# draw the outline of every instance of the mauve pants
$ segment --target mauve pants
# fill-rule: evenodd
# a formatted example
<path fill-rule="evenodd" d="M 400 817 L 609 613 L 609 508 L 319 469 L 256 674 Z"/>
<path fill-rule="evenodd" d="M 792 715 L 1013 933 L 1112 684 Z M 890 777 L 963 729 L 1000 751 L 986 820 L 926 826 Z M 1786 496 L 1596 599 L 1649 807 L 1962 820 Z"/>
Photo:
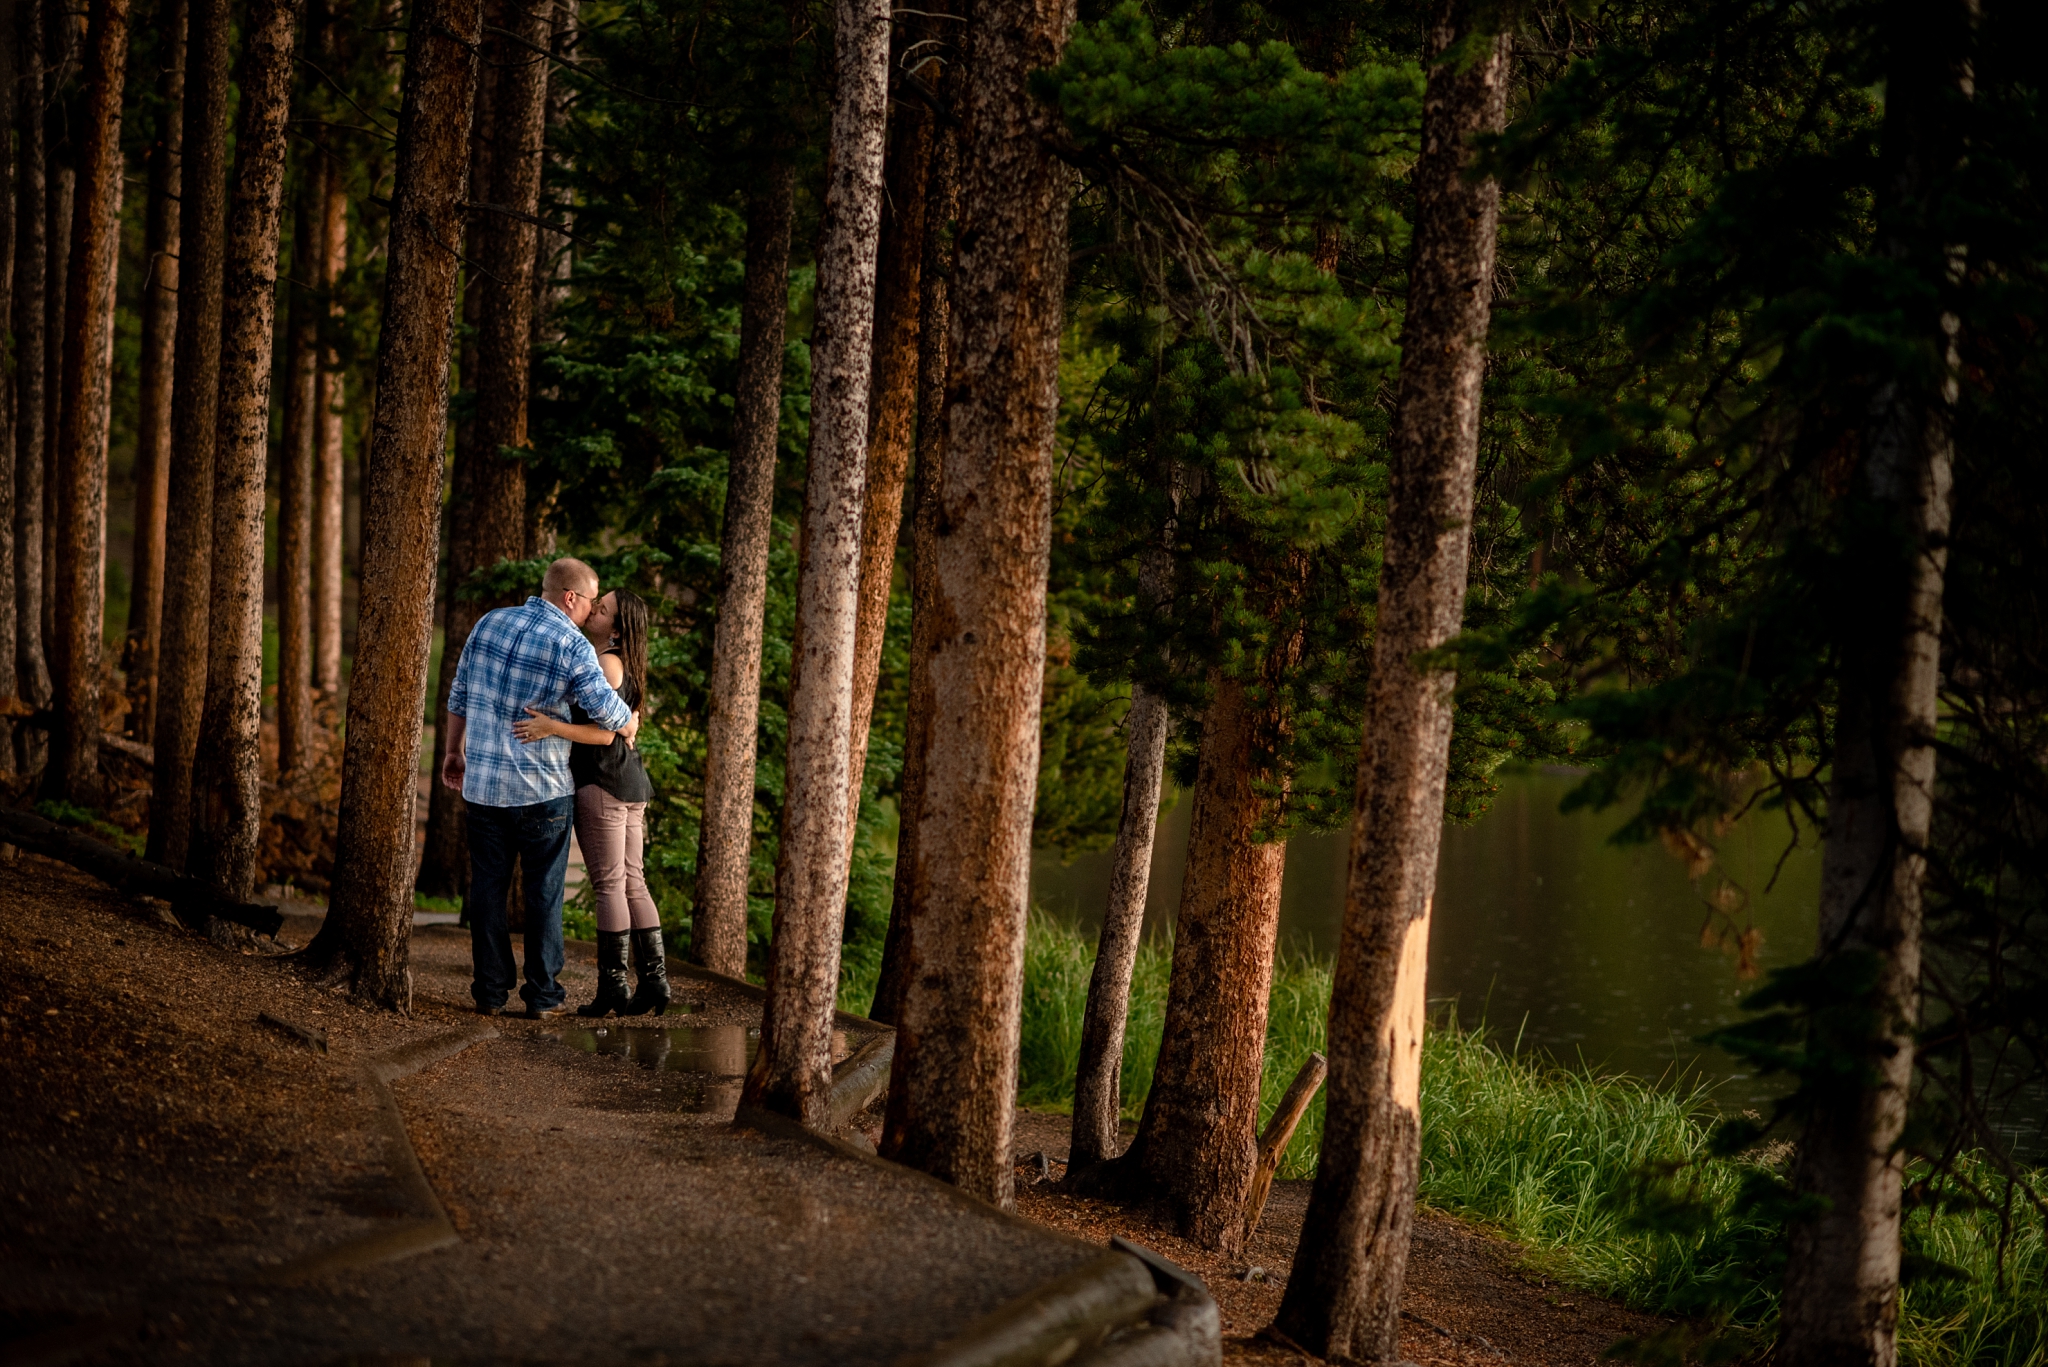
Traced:
<path fill-rule="evenodd" d="M 575 831 L 594 894 L 596 927 L 604 933 L 657 927 L 660 923 L 658 911 L 645 885 L 643 858 L 646 803 L 624 803 L 594 783 L 575 790 Z"/>

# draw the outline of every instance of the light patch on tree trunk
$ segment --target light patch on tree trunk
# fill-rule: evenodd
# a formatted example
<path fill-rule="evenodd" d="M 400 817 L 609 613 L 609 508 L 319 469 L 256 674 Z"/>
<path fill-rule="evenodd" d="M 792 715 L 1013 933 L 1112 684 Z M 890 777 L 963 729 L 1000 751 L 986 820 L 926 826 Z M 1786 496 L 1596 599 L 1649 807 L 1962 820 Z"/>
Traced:
<path fill-rule="evenodd" d="M 1394 1105 L 1419 1117 L 1419 1093 L 1423 1036 L 1426 1020 L 1426 978 L 1431 917 L 1427 902 L 1423 914 L 1410 921 L 1403 936 L 1396 970 L 1394 998 L 1387 1019 L 1384 1047 L 1388 1066 L 1388 1096 Z"/>

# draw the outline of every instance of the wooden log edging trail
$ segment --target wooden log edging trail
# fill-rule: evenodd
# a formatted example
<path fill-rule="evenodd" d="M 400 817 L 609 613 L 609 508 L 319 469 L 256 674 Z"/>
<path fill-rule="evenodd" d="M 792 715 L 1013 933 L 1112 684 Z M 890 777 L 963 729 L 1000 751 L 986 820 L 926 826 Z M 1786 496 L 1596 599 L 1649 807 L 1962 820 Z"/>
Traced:
<path fill-rule="evenodd" d="M 1103 1255 L 997 1308 L 956 1337 L 930 1351 L 897 1360 L 898 1367 L 1209 1367 L 1222 1361 L 1219 1309 L 1200 1279 L 1146 1247 L 1115 1236 Z"/>
<path fill-rule="evenodd" d="M 460 1238 L 423 1170 L 390 1084 L 498 1035 L 496 1030 L 486 1025 L 474 1025 L 404 1045 L 368 1059 L 362 1066 L 362 1078 L 374 1095 L 389 1148 L 389 1167 L 404 1201 L 415 1212 L 413 1216 L 290 1261 L 268 1272 L 261 1280 L 291 1286 L 332 1271 L 367 1266 L 456 1244 Z"/>

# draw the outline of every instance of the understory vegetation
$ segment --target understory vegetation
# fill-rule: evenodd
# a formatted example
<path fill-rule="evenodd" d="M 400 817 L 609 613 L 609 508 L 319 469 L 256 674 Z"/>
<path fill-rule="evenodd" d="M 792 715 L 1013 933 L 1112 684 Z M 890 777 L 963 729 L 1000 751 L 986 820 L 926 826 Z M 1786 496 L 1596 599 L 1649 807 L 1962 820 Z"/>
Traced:
<path fill-rule="evenodd" d="M 1530 1266 L 1568 1286 L 1682 1321 L 1667 1340 L 1633 1345 L 1632 1357 L 1676 1359 L 1704 1328 L 1735 1330 L 1722 1344 L 1763 1348 L 1774 1328 L 1784 1230 L 1759 1190 L 1781 1187 L 1791 1150 L 1778 1144 L 1728 1157 L 1715 1151 L 1718 1113 L 1709 1088 L 1567 1069 L 1505 1047 L 1484 1027 L 1465 1026 L 1445 1010 L 1426 1037 L 1421 1088 L 1424 1123 L 1420 1199 L 1436 1209 L 1478 1222 L 1522 1246 Z M 1997 1201 L 2013 1195 L 1988 1167 L 1965 1161 L 1934 1190 L 1921 1183 L 1906 1231 L 1907 1274 L 1900 1327 L 1901 1360 L 1916 1367 L 2039 1367 L 2048 1362 L 2048 1248 L 2041 1221 L 2017 1211 L 2003 1240 Z M 1019 1104 L 1058 1111 L 1071 1105 L 1094 937 L 1066 922 L 1039 914 L 1027 940 L 1019 1079 Z M 1261 1106 L 1262 1124 L 1309 1053 L 1324 1050 L 1331 977 L 1329 963 L 1299 951 L 1280 955 L 1272 990 Z M 1172 944 L 1155 937 L 1142 945 L 1134 974 L 1122 1074 L 1125 1114 L 1135 1120 L 1144 1105 L 1164 1023 Z M 1312 1178 L 1322 1135 L 1325 1107 L 1317 1096 L 1282 1161 L 1282 1178 Z M 849 971 L 841 1003 L 858 1011 L 872 992 L 872 980 Z"/>

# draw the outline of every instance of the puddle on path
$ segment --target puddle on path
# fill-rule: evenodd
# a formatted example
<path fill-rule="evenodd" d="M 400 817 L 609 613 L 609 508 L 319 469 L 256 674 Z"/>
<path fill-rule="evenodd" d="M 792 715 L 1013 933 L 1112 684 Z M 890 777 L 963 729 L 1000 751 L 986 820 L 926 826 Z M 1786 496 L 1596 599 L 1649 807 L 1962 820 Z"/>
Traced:
<path fill-rule="evenodd" d="M 644 1067 L 705 1074 L 719 1078 L 743 1077 L 759 1048 L 759 1031 L 736 1025 L 655 1028 L 603 1025 L 565 1029 L 554 1036 L 579 1052 L 628 1058 Z"/>

